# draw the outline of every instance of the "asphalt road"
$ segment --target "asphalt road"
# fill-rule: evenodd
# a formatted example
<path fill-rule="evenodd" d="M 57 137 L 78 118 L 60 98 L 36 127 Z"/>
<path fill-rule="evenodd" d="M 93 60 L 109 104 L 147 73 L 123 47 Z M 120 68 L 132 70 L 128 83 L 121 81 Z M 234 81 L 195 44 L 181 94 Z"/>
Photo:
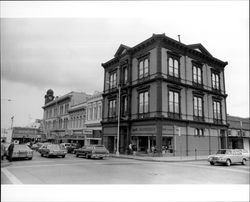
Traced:
<path fill-rule="evenodd" d="M 1 184 L 249 184 L 249 161 L 246 166 L 240 165 L 233 165 L 229 167 L 221 165 L 211 166 L 208 162 L 204 161 L 180 162 L 159 162 L 141 161 L 129 159 L 108 158 L 103 160 L 95 159 L 76 158 L 73 154 L 69 154 L 64 158 L 50 158 L 42 157 L 36 151 L 32 160 L 22 160 L 14 161 L 10 164 L 3 161 L 1 169 Z"/>

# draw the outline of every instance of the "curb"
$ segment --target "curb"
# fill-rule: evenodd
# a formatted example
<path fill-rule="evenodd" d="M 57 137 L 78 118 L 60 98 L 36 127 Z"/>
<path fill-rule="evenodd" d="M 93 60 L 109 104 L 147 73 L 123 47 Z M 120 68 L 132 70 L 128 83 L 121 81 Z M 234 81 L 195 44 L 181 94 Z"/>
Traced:
<path fill-rule="evenodd" d="M 112 158 L 116 158 L 127 159 L 131 159 L 140 161 L 144 161 L 159 162 L 185 162 L 200 161 L 205 161 L 208 159 L 198 159 L 194 160 L 196 159 L 180 160 L 182 159 L 178 160 L 169 160 L 161 159 L 163 160 L 158 159 L 154 159 L 138 158 L 134 157 L 120 156 L 109 156 Z"/>
<path fill-rule="evenodd" d="M 1 168 L 6 167 L 12 164 L 9 162 L 1 162 Z"/>

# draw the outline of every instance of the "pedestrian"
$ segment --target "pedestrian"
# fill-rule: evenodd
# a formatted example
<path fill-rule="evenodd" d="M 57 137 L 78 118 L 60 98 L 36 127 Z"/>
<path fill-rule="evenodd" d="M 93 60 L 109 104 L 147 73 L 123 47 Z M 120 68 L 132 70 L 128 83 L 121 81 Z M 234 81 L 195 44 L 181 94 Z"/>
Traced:
<path fill-rule="evenodd" d="M 132 142 L 131 144 L 130 142 L 129 147 L 129 154 L 133 154 Z"/>
<path fill-rule="evenodd" d="M 4 160 L 5 148 L 5 144 L 4 146 L 5 140 L 2 140 L 1 145 L 1 160 Z"/>
<path fill-rule="evenodd" d="M 8 148 L 8 159 L 10 163 L 12 161 L 12 157 L 14 148 L 14 142 L 12 139 L 11 143 Z"/>

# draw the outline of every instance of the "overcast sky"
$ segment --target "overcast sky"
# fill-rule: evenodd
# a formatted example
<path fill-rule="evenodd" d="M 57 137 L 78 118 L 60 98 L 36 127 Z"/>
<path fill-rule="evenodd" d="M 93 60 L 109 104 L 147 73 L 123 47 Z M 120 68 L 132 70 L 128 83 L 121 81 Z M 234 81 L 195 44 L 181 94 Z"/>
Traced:
<path fill-rule="evenodd" d="M 103 90 L 103 69 L 100 64 L 112 58 L 121 43 L 132 47 L 144 40 L 151 37 L 153 33 L 159 34 L 164 33 L 168 36 L 177 40 L 177 35 L 181 34 L 181 41 L 186 44 L 200 43 L 215 57 L 223 61 L 229 61 L 225 69 L 227 98 L 227 112 L 231 115 L 249 117 L 249 20 L 248 1 L 227 1 L 217 2 L 178 1 L 176 2 L 104 2 L 97 4 L 97 2 L 58 2 L 26 2 L 17 3 L 9 2 L 1 3 L 1 127 L 10 127 L 10 117 L 14 116 L 14 126 L 24 126 L 35 119 L 43 116 L 44 95 L 49 88 L 53 89 L 55 95 L 63 95 L 71 91 L 80 91 L 90 93 Z"/>

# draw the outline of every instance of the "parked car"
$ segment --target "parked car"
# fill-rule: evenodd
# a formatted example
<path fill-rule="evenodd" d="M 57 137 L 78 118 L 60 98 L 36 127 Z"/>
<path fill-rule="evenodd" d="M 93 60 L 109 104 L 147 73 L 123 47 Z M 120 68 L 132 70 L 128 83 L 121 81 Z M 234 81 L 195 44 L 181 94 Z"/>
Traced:
<path fill-rule="evenodd" d="M 42 143 L 38 144 L 40 145 L 38 149 L 37 150 L 40 154 L 41 152 L 41 148 L 46 145 L 53 144 L 49 142 L 44 142 L 46 143 Z"/>
<path fill-rule="evenodd" d="M 45 156 L 49 157 L 54 156 L 61 156 L 63 158 L 65 157 L 67 152 L 65 148 L 62 148 L 64 147 L 58 144 L 44 144 L 39 150 L 40 153 L 42 157 Z"/>
<path fill-rule="evenodd" d="M 109 156 L 109 152 L 105 147 L 104 145 L 91 145 L 89 146 L 83 146 L 82 148 L 76 149 L 75 150 L 76 157 L 81 156 L 83 156 L 87 158 L 97 158 L 104 159 L 102 158 L 107 157 Z"/>
<path fill-rule="evenodd" d="M 71 143 L 69 147 L 67 149 L 68 153 L 75 153 L 75 149 L 79 149 L 81 147 L 80 144 L 72 143 Z"/>
<path fill-rule="evenodd" d="M 69 146 L 70 148 L 71 143 L 61 143 L 60 145 L 66 148 L 67 150 Z"/>
<path fill-rule="evenodd" d="M 212 166 L 213 165 L 216 163 L 226 164 L 228 166 L 235 163 L 240 163 L 244 166 L 247 160 L 247 159 L 245 155 L 243 155 L 241 151 L 237 149 L 220 149 L 222 150 L 218 150 L 216 154 L 210 155 L 208 158 L 208 160 Z"/>
<path fill-rule="evenodd" d="M 15 144 L 14 147 L 12 157 L 14 159 L 19 159 L 24 158 L 22 159 L 27 159 L 31 160 L 33 157 L 33 150 L 29 148 L 26 144 Z M 7 153 L 7 159 L 8 157 L 8 151 Z"/>

